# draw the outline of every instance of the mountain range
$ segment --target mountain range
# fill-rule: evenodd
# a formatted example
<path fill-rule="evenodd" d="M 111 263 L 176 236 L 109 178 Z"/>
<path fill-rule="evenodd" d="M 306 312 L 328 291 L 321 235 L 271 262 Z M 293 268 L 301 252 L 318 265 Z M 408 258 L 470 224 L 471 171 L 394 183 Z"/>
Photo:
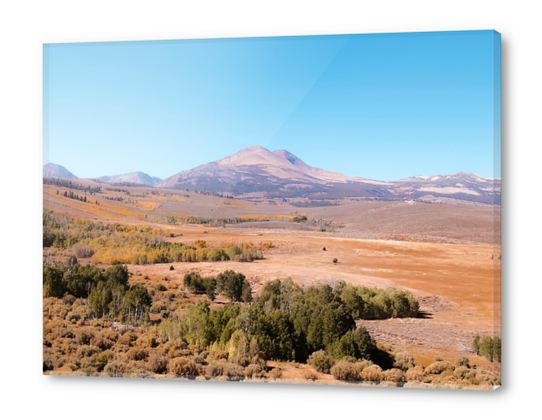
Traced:
<path fill-rule="evenodd" d="M 500 204 L 500 179 L 485 178 L 476 174 L 460 173 L 451 175 L 417 176 L 390 182 L 377 181 L 356 177 L 349 177 L 337 172 L 332 172 L 307 165 L 298 157 L 285 150 L 277 150 L 272 152 L 261 146 L 251 146 L 232 155 L 176 174 L 163 180 L 156 186 L 165 188 L 199 190 L 215 193 L 228 193 L 238 196 L 250 197 L 259 196 L 267 198 L 296 199 L 302 198 L 314 204 L 350 197 L 374 198 L 392 200 L 414 199 L 432 202 L 474 202 L 488 204 Z"/>
<path fill-rule="evenodd" d="M 154 186 L 163 180 L 157 177 L 153 177 L 143 172 L 138 171 L 130 173 L 110 176 L 104 176 L 91 179 L 103 182 L 118 183 L 125 183 L 145 185 Z M 54 163 L 49 163 L 43 166 L 43 178 L 58 178 L 79 179 L 79 178 L 62 166 Z"/>
<path fill-rule="evenodd" d="M 111 176 L 103 176 L 95 179 L 105 182 L 125 183 L 142 184 L 146 185 L 153 186 L 159 183 L 162 179 L 157 177 L 153 177 L 143 172 L 138 171 L 130 173 Z"/>
<path fill-rule="evenodd" d="M 244 198 L 258 198 L 275 199 L 307 205 L 327 205 L 336 200 L 352 198 L 392 200 L 413 200 L 462 204 L 474 203 L 491 204 L 500 204 L 501 183 L 500 179 L 487 178 L 474 174 L 462 172 L 450 175 L 422 176 L 414 176 L 391 182 L 378 181 L 357 177 L 349 177 L 337 172 L 328 171 L 307 165 L 298 157 L 285 150 L 270 151 L 262 146 L 251 146 L 225 158 L 202 165 L 189 170 L 182 171 L 163 180 L 140 172 L 114 176 L 97 178 L 103 182 L 125 182 L 149 185 L 161 188 L 198 190 L 213 193 L 222 193 Z M 47 173 L 55 175 L 67 174 L 71 177 L 76 177 L 60 165 L 48 164 Z M 47 170 L 44 166 L 44 177 Z"/>

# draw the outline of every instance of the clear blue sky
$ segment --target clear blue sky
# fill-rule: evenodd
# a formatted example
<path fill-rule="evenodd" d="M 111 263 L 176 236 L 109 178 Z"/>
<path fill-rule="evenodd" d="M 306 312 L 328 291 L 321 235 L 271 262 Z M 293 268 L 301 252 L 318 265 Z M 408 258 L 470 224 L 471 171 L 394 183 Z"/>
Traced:
<path fill-rule="evenodd" d="M 310 165 L 352 176 L 391 181 L 409 176 L 472 172 L 488 177 L 500 177 L 500 165 L 494 165 L 494 145 L 499 144 L 495 157 L 500 162 L 500 34 L 493 31 L 254 38 L 63 44 L 44 44 L 44 163 L 53 162 L 62 165 L 79 177 L 93 177 L 139 171 L 163 178 L 234 153 L 245 147 L 258 144 L 271 150 L 286 149 Z"/>

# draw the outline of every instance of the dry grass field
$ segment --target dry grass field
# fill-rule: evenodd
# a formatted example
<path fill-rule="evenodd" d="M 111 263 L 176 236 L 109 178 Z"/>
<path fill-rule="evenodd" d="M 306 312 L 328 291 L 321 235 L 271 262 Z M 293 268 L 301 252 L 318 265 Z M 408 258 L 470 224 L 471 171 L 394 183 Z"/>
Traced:
<path fill-rule="evenodd" d="M 294 282 L 305 287 L 322 282 L 329 283 L 341 279 L 355 285 L 410 290 L 420 303 L 420 316 L 416 318 L 393 318 L 385 320 L 356 320 L 357 324 L 364 326 L 379 343 L 408 350 L 422 366 L 427 366 L 439 357 L 449 360 L 465 355 L 477 366 L 492 366 L 490 362 L 472 353 L 470 348 L 475 335 L 500 335 L 500 267 L 500 228 L 500 207 L 367 201 L 320 208 L 299 208 L 262 202 L 256 203 L 191 192 L 137 187 L 120 187 L 124 192 L 104 191 L 106 186 L 91 181 L 79 180 L 92 186 L 102 185 L 102 193 L 95 193 L 91 199 L 100 201 L 100 207 L 56 195 L 57 187 L 44 185 L 44 208 L 76 215 L 95 221 L 149 225 L 170 231 L 174 236 L 165 240 L 192 244 L 204 239 L 209 247 L 227 243 L 251 243 L 255 245 L 271 241 L 274 246 L 264 252 L 264 259 L 249 264 L 230 261 L 135 265 L 128 265 L 129 271 L 134 274 L 131 280 L 147 286 L 161 282 L 166 278 L 181 287 L 184 275 L 192 271 L 205 276 L 215 276 L 226 269 L 244 273 L 255 294 L 259 294 L 266 282 L 291 277 Z M 265 220 L 216 227 L 208 224 L 168 224 L 163 222 L 164 214 L 197 216 L 207 218 L 233 218 Z M 309 222 L 320 219 L 332 226 L 324 232 Z M 283 221 L 306 215 L 307 223 L 298 223 Z M 123 201 L 108 201 L 106 196 L 122 197 Z M 286 377 L 300 378 L 283 367 Z M 67 258 L 69 252 L 57 256 Z"/>

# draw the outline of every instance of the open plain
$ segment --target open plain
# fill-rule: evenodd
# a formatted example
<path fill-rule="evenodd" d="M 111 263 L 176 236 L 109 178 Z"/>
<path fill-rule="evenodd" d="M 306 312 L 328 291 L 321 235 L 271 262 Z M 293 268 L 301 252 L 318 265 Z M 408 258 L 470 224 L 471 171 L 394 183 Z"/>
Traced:
<path fill-rule="evenodd" d="M 264 259 L 247 263 L 229 261 L 217 262 L 176 262 L 169 264 L 128 265 L 133 280 L 143 285 L 166 281 L 181 285 L 185 273 L 195 272 L 208 277 L 230 269 L 245 274 L 256 296 L 266 282 L 289 277 L 304 288 L 319 282 L 333 283 L 341 279 L 356 285 L 385 288 L 392 287 L 411 291 L 421 304 L 419 318 L 395 318 L 384 320 L 355 320 L 359 325 L 363 325 L 379 343 L 408 350 L 424 366 L 433 363 L 435 357 L 452 358 L 467 356 L 477 365 L 492 365 L 486 360 L 473 354 L 470 346 L 475 335 L 486 336 L 500 335 L 500 237 L 500 206 L 471 206 L 398 201 L 349 201 L 333 206 L 300 208 L 264 200 L 254 202 L 184 191 L 155 189 L 148 187 L 123 187 L 115 191 L 104 184 L 85 180 L 77 180 L 82 184 L 102 187 L 101 192 L 90 195 L 85 203 L 63 197 L 57 186 L 44 185 L 44 208 L 76 215 L 96 222 L 150 225 L 168 230 L 173 236 L 163 240 L 191 244 L 204 239 L 208 246 L 219 246 L 223 243 L 273 243 L 272 247 L 264 251 Z M 205 224 L 184 224 L 179 216 L 196 216 L 205 218 Z M 238 223 L 226 223 L 225 219 L 241 218 Z M 292 221 L 300 216 L 304 219 L 298 223 Z"/>

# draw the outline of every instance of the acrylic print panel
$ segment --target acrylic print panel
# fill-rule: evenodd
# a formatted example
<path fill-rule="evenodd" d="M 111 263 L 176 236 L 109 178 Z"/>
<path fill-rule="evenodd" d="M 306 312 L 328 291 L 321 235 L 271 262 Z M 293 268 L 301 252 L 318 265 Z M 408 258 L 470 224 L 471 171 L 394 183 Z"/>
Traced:
<path fill-rule="evenodd" d="M 48 375 L 124 377 L 421 388 L 493 389 L 500 384 L 500 266 L 500 35 L 493 31 L 450 32 L 53 44 L 44 45 L 43 296 L 43 372 Z"/>

